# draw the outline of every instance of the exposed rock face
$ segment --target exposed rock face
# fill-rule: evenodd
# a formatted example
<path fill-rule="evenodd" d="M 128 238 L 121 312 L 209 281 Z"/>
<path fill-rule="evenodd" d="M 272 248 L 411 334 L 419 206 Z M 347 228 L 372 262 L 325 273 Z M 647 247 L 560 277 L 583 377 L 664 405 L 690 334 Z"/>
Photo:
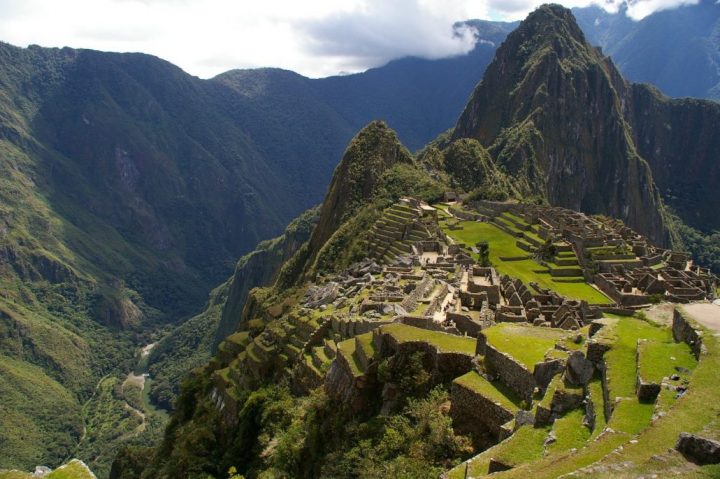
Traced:
<path fill-rule="evenodd" d="M 676 444 L 676 449 L 684 455 L 688 459 L 700 465 L 712 464 L 716 464 L 720 463 L 720 443 L 716 441 L 704 438 L 688 433 L 681 433 Z"/>
<path fill-rule="evenodd" d="M 564 377 L 571 385 L 585 385 L 592 377 L 594 370 L 594 366 L 592 362 L 586 359 L 582 351 L 573 351 L 568 358 Z"/>
<path fill-rule="evenodd" d="M 556 5 L 537 8 L 504 42 L 460 118 L 452 138 L 474 138 L 490 150 L 499 165 L 509 171 L 521 193 L 539 195 L 553 204 L 591 213 L 605 213 L 622 219 L 630 226 L 665 246 L 669 240 L 664 223 L 661 203 L 648 163 L 637 153 L 624 118 L 620 92 L 624 91 L 626 84 L 610 60 L 588 44 L 569 10 Z"/>
<path fill-rule="evenodd" d="M 720 207 L 720 191 L 717 187 L 720 182 L 720 164 L 719 160 L 720 144 L 720 103 L 693 99 L 669 99 L 649 85 L 631 85 L 624 99 L 625 115 L 632 128 L 633 139 L 641 156 L 647 160 L 653 171 L 653 177 L 664 200 L 686 223 L 702 231 L 708 232 L 720 228 L 720 217 L 716 214 Z"/>

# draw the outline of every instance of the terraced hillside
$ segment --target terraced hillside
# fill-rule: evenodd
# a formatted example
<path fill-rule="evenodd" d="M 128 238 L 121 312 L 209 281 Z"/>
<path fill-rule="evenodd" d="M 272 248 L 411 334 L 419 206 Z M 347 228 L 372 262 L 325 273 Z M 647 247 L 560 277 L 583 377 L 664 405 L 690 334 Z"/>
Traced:
<path fill-rule="evenodd" d="M 373 252 L 382 251 L 337 273 L 329 274 L 282 293 L 271 289 L 253 292 L 263 305 L 245 329 L 226 338 L 217 355 L 180 400 L 180 407 L 189 400 L 201 404 L 166 439 L 163 460 L 156 459 L 148 472 L 163 478 L 185 462 L 185 441 L 209 424 L 222 424 L 227 431 L 245 431 L 235 446 L 217 436 L 207 455 L 193 456 L 206 471 L 235 466 L 248 475 L 270 470 L 300 476 L 343 477 L 386 468 L 396 475 L 412 464 L 413 477 L 468 478 L 494 473 L 512 477 L 531 474 L 549 478 L 569 472 L 591 476 L 609 471 L 660 471 L 667 460 L 679 473 L 711 478 L 715 468 L 696 465 L 690 453 L 671 452 L 681 432 L 699 434 L 700 440 L 715 439 L 716 406 L 709 406 L 697 420 L 667 420 L 684 417 L 697 401 L 705 401 L 712 390 L 711 366 L 720 359 L 714 340 L 678 306 L 672 324 L 650 321 L 641 307 L 632 309 L 616 304 L 584 279 L 576 245 L 561 230 L 542 219 L 549 211 L 533 207 L 534 215 L 514 204 L 428 204 L 412 198 L 405 198 L 386 208 L 360 239 Z M 231 452 L 241 445 L 245 450 L 270 451 L 264 459 L 239 459 Z M 403 424 L 416 429 L 415 439 L 390 445 Z M 569 283 L 550 271 L 554 266 L 581 270 Z M 425 411 L 437 422 L 419 427 L 418 409 Z M 366 459 L 358 460 L 351 451 L 374 450 Z M 479 264 L 483 249 L 487 250 L 491 265 Z M 388 248 L 388 243 L 408 245 L 404 249 Z M 411 444 L 433 449 L 408 450 Z M 490 217 L 491 208 L 504 210 Z M 574 297 L 561 294 L 569 287 Z M 646 450 L 637 445 L 647 439 Z M 663 260 L 661 269 L 672 270 Z"/>
<path fill-rule="evenodd" d="M 455 220 L 441 222 L 441 226 L 447 234 L 459 243 L 474 244 L 481 240 L 489 243 L 492 263 L 501 271 L 528 282 L 533 281 L 571 298 L 601 304 L 607 304 L 611 302 L 605 295 L 587 285 L 576 254 L 571 245 L 562 239 L 551 243 L 552 254 L 548 257 L 537 257 L 536 251 L 546 246 L 548 238 L 539 236 L 541 232 L 539 223 L 533 224 L 511 212 L 503 212 L 487 222 L 470 221 L 459 218 Z"/>

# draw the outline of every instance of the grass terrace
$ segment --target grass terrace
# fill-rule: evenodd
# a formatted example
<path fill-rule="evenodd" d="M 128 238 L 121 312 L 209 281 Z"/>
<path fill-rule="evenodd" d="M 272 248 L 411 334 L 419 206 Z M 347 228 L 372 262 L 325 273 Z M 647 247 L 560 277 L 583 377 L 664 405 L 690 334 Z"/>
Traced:
<path fill-rule="evenodd" d="M 580 448 L 588 441 L 591 435 L 591 431 L 583 425 L 583 420 L 585 413 L 584 408 L 578 408 L 569 412 L 554 422 L 552 428 L 557 441 L 549 445 L 547 449 L 549 453 L 569 450 L 573 448 Z"/>
<path fill-rule="evenodd" d="M 354 376 L 358 377 L 363 375 L 364 371 L 361 364 L 359 362 L 355 353 L 356 347 L 356 343 L 355 338 L 352 338 L 341 342 L 337 344 L 337 352 L 343 355 L 349 364 Z"/>
<path fill-rule="evenodd" d="M 640 375 L 644 380 L 660 384 L 664 378 L 678 372 L 675 368 L 678 367 L 692 371 L 697 365 L 697 361 L 688 347 L 685 343 L 673 343 L 648 341 L 639 343 L 638 367 Z"/>
<path fill-rule="evenodd" d="M 486 379 L 475 371 L 471 371 L 466 374 L 455 379 L 454 382 L 466 388 L 477 392 L 487 399 L 499 404 L 504 408 L 515 413 L 520 409 L 522 400 L 517 397 L 515 393 L 500 381 L 491 382 Z"/>
<path fill-rule="evenodd" d="M 702 339 L 708 351 L 701 359 L 690 380 L 687 394 L 677 400 L 664 416 L 653 422 L 652 426 L 642 431 L 637 437 L 637 443 L 627 445 L 618 453 L 603 460 L 604 465 L 632 461 L 632 470 L 627 474 L 633 477 L 654 472 L 661 474 L 668 463 L 653 461 L 652 455 L 665 453 L 674 446 L 680 432 L 702 432 L 718 438 L 717 433 L 720 429 L 720 404 L 717 400 L 717 385 L 720 381 L 720 346 L 717 335 L 705 334 Z M 696 470 L 695 477 L 718 477 L 718 466 L 706 466 Z M 672 456 L 667 460 L 673 462 Z"/>
<path fill-rule="evenodd" d="M 436 347 L 442 352 L 457 352 L 471 355 L 475 355 L 476 343 L 476 339 L 467 337 L 463 337 L 445 333 L 417 328 L 399 323 L 393 323 L 381 327 L 381 332 L 390 335 L 400 343 L 411 342 L 426 342 Z"/>
<path fill-rule="evenodd" d="M 568 331 L 550 328 L 541 328 L 512 323 L 501 323 L 483 330 L 487 339 L 487 343 L 502 352 L 507 353 L 531 371 L 533 370 L 536 363 L 543 361 L 546 353 L 554 347 L 556 343 L 568 335 Z"/>
<path fill-rule="evenodd" d="M 650 422 L 656 406 L 652 404 L 641 404 L 633 397 L 636 366 L 634 347 L 640 337 L 671 345 L 670 331 L 633 318 L 617 318 L 617 324 L 607 326 L 598 333 L 616 344 L 605 355 L 609 368 L 611 397 L 627 394 L 616 406 L 608 425 L 612 430 L 601 434 L 602 422 L 597 422 L 595 430 L 586 446 L 577 450 L 547 456 L 536 461 L 520 465 L 514 469 L 497 474 L 497 478 L 555 478 L 592 464 L 614 467 L 620 477 L 636 477 L 653 474 L 663 477 L 673 466 L 683 467 L 676 477 L 718 477 L 719 468 L 715 466 L 696 467 L 688 463 L 679 455 L 671 452 L 680 432 L 700 432 L 711 435 L 713 430 L 720 433 L 720 404 L 716 399 L 717 385 L 720 381 L 720 345 L 716 336 L 705 333 L 703 340 L 707 350 L 693 372 L 687 393 L 679 399 L 664 389 L 658 399 L 658 406 L 666 414 Z M 593 398 L 601 396 L 601 388 L 598 378 L 590 382 L 589 391 Z M 573 477 L 599 477 L 596 470 L 577 474 Z M 598 403 L 595 410 L 602 410 Z M 603 420 L 598 414 L 597 421 Z"/>
<path fill-rule="evenodd" d="M 481 241 L 487 241 L 489 246 L 489 253 L 491 262 L 499 272 L 521 280 L 525 283 L 536 282 L 542 287 L 550 289 L 562 295 L 572 299 L 585 300 L 592 304 L 611 304 L 612 300 L 590 285 L 584 282 L 575 283 L 555 281 L 549 273 L 542 271 L 544 267 L 529 257 L 528 252 L 521 249 L 516 245 L 518 239 L 490 223 L 470 221 L 463 221 L 458 224 L 463 228 L 459 230 L 451 230 L 444 225 L 441 225 L 446 233 L 457 242 L 472 246 Z M 502 260 L 501 258 L 527 258 L 522 260 L 508 261 Z M 477 255 L 471 255 L 477 260 Z"/>
<path fill-rule="evenodd" d="M 530 426 L 521 426 L 513 435 L 502 442 L 490 448 L 471 459 L 467 467 L 468 477 L 479 477 L 487 475 L 491 459 L 499 460 L 507 464 L 518 464 L 522 462 L 533 461 L 542 457 L 544 450 L 543 445 L 550 428 L 534 428 Z M 449 472 L 449 479 L 465 479 L 465 462 Z"/>

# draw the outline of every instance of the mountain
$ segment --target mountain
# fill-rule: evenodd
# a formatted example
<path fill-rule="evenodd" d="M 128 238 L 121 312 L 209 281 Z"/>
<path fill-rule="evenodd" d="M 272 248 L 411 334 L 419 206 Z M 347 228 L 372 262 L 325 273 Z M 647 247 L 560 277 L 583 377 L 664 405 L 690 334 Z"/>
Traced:
<path fill-rule="evenodd" d="M 320 201 L 336 161 L 356 130 L 378 117 L 387 120 L 399 133 L 387 141 L 405 161 L 394 163 L 366 186 L 380 207 L 410 190 L 435 199 L 444 190 L 438 180 L 470 190 L 485 198 L 514 198 L 527 195 L 592 211 L 614 212 L 661 241 L 666 241 L 658 192 L 686 223 L 707 233 L 718 226 L 713 215 L 718 203 L 711 181 L 699 184 L 696 177 L 716 178 L 716 139 L 704 125 L 717 125 L 716 107 L 704 102 L 669 100 L 650 88 L 626 84 L 599 53 L 587 48 L 573 28 L 569 42 L 553 54 L 535 56 L 539 64 L 521 63 L 537 75 L 554 72 L 553 84 L 571 92 L 573 83 L 557 65 L 568 54 L 592 72 L 578 76 L 581 88 L 611 114 L 601 133 L 602 148 L 587 144 L 598 125 L 576 105 L 529 114 L 524 103 L 543 100 L 543 82 L 531 75 L 517 93 L 504 92 L 508 110 L 518 118 L 496 120 L 507 128 L 486 137 L 475 133 L 469 112 L 455 129 L 454 142 L 439 141 L 415 160 L 400 144 L 400 139 L 414 151 L 454 124 L 475 83 L 514 24 L 472 21 L 480 41 L 470 54 L 445 60 L 402 59 L 361 74 L 314 80 L 277 69 L 231 71 L 209 80 L 196 79 L 169 63 L 147 55 L 0 45 L 0 385 L 5 425 L 0 432 L 0 467 L 29 468 L 41 462 L 56 466 L 75 451 L 114 449 L 105 426 L 122 420 L 129 433 L 120 440 L 140 441 L 119 391 L 141 345 L 153 344 L 185 318 L 194 318 L 167 336 L 150 356 L 153 374 L 165 380 L 152 385 L 154 398 L 169 400 L 186 368 L 202 363 L 220 338 L 243 321 L 244 298 L 251 288 L 273 281 L 286 286 L 356 260 L 364 251 L 356 238 L 376 220 L 378 213 L 363 207 L 347 222 L 326 211 L 311 245 L 303 248 L 301 236 L 260 249 L 237 266 L 234 279 L 213 290 L 232 273 L 233 264 L 262 240 L 279 234 L 286 223 Z M 587 143 L 563 150 L 569 137 L 554 133 L 550 121 L 566 121 L 565 114 L 574 122 L 591 122 L 578 132 Z M 604 30 L 600 21 L 597 38 L 618 43 L 635 24 Z M 568 176 L 580 166 L 592 167 L 586 180 L 546 178 L 550 171 Z M 110 459 L 101 454 L 85 458 L 102 476 Z M 477 113 L 484 110 L 476 95 L 470 103 Z M 708 25 L 715 9 L 703 2 Z M 356 192 L 354 185 L 337 185 L 336 191 Z M 114 407 L 111 415 L 98 402 L 108 400 Z M 583 202 L 573 204 L 572 191 L 583 194 Z M 377 123 L 370 131 L 387 136 Z M 593 161 L 600 155 L 609 159 L 603 164 Z M 655 189 L 645 162 L 653 169 Z M 556 154 L 564 150 L 561 161 L 553 163 Z M 547 137 L 539 150 L 538 135 Z"/>
<path fill-rule="evenodd" d="M 538 8 L 504 41 L 453 130 L 440 136 L 413 156 L 385 122 L 371 122 L 352 139 L 336 168 L 309 238 L 280 269 L 271 285 L 249 291 L 248 300 L 227 299 L 224 308 L 235 317 L 238 330 L 226 337 L 208 364 L 193 371 L 184 383 L 162 443 L 154 448 L 125 448 L 113 463 L 112 478 L 245 475 L 255 477 L 436 477 L 449 469 L 452 477 L 468 476 L 470 455 L 478 474 L 513 470 L 513 477 L 525 477 L 536 469 L 553 478 L 601 462 L 588 473 L 607 473 L 621 445 L 643 444 L 631 457 L 654 463 L 628 461 L 618 466 L 632 473 L 667 467 L 657 454 L 668 454 L 683 427 L 701 432 L 716 412 L 708 411 L 690 425 L 686 420 L 713 389 L 714 380 L 705 380 L 720 356 L 714 340 L 710 355 L 700 356 L 696 332 L 675 333 L 641 320 L 613 301 L 655 301 L 668 295 L 628 293 L 624 288 L 634 272 L 642 271 L 642 289 L 662 276 L 672 289 L 680 281 L 702 285 L 702 289 L 678 287 L 675 293 L 714 297 L 718 279 L 699 268 L 689 268 L 685 255 L 657 247 L 608 214 L 615 214 L 669 243 L 669 228 L 649 164 L 636 151 L 632 114 L 634 85 L 624 81 L 609 59 L 588 44 L 569 10 L 554 4 Z M 662 350 L 662 370 L 701 374 L 698 385 L 693 375 L 689 396 L 645 398 L 636 379 L 651 370 L 642 360 Z M 564 184 L 580 198 L 579 207 L 606 215 L 588 216 L 555 205 L 576 199 L 562 190 Z M 467 203 L 438 203 L 451 189 L 468 191 Z M 681 311 L 674 312 L 674 330 L 693 330 Z M 615 298 L 621 285 L 628 299 L 612 299 L 587 283 L 589 277 Z M 685 108 L 684 102 L 659 96 L 650 101 Z M 651 417 L 659 406 L 671 417 L 659 422 Z M 677 457 L 680 474 L 696 466 Z M 715 102 L 700 102 L 700 108 L 716 109 Z M 503 269 L 500 275 L 480 261 Z"/>
<path fill-rule="evenodd" d="M 393 126 L 404 143 L 412 150 L 418 150 L 439 133 L 451 127 L 466 101 L 469 93 L 491 60 L 497 47 L 517 23 L 473 20 L 461 23 L 475 29 L 477 41 L 475 48 L 467 54 L 445 59 L 433 60 L 418 58 L 405 58 L 392 61 L 381 67 L 370 69 L 362 73 L 317 79 L 309 79 L 288 71 L 272 69 L 234 70 L 218 75 L 214 80 L 227 85 L 269 112 L 281 110 L 292 111 L 298 108 L 297 100 L 308 98 L 319 104 L 318 108 L 330 110 L 342 118 L 338 121 L 356 131 L 373 120 L 380 119 Z M 340 146 L 348 142 L 350 134 Z"/>
<path fill-rule="evenodd" d="M 474 138 L 494 153 L 496 160 L 511 176 L 525 178 L 525 195 L 535 194 L 555 205 L 592 213 L 602 213 L 623 219 L 627 224 L 661 244 L 668 244 L 669 240 L 662 215 L 662 204 L 654 184 L 649 166 L 637 153 L 624 120 L 621 100 L 616 91 L 624 83 L 613 64 L 587 43 L 569 10 L 559 7 L 542 7 L 534 12 L 503 43 L 459 119 L 452 138 Z"/>
<path fill-rule="evenodd" d="M 591 44 L 601 46 L 605 54 L 610 56 L 626 78 L 634 82 L 651 83 L 657 87 L 665 94 L 672 97 L 693 97 L 720 100 L 720 6 L 715 0 L 702 0 L 693 5 L 656 12 L 635 23 L 627 17 L 623 7 L 617 14 L 610 14 L 597 7 L 577 8 L 572 10 Z"/>
<path fill-rule="evenodd" d="M 260 348 L 246 355 L 239 361 L 230 386 L 240 402 L 219 408 L 212 405 L 206 394 L 218 365 L 215 357 L 206 368 L 197 369 L 184 385 L 165 439 L 154 458 L 148 449 L 125 450 L 114 463 L 112 477 L 126 477 L 139 469 L 149 477 L 169 477 L 201 471 L 215 475 L 233 464 L 245 468 L 244 460 L 254 457 L 257 451 L 257 431 L 261 412 L 273 404 L 290 406 L 285 411 L 295 410 L 290 405 L 292 400 L 283 386 L 289 379 L 305 329 L 295 318 L 304 293 L 316 278 L 337 272 L 367 255 L 367 234 L 383 210 L 404 195 L 411 195 L 429 200 L 441 199 L 445 187 L 430 177 L 423 167 L 400 142 L 397 134 L 384 123 L 377 121 L 367 125 L 350 142 L 335 172 L 317 217 L 317 223 L 307 241 L 283 266 L 272 286 L 252 289 L 247 300 L 229 297 L 223 310 L 237 312 L 242 304 L 241 319 L 236 322 L 238 330 L 220 345 L 217 356 L 232 358 L 250 342 Z M 232 281 L 245 285 L 245 278 L 236 274 Z M 247 407 L 238 408 L 246 397 L 250 401 Z M 244 425 L 237 429 L 239 416 Z M 316 466 L 306 463 L 308 471 Z M 227 433 L 216 433 L 227 427 Z M 246 427 L 246 434 L 237 432 Z M 270 385 L 277 380 L 278 388 Z"/>
<path fill-rule="evenodd" d="M 720 226 L 713 212 L 720 204 L 720 195 L 714 185 L 719 173 L 716 158 L 718 117 L 720 104 L 712 101 L 667 98 L 652 87 L 630 83 L 623 79 L 611 60 L 589 44 L 568 10 L 548 7 L 539 9 L 511 34 L 499 49 L 483 80 L 475 90 L 453 133 L 453 138 L 475 138 L 488 149 L 500 167 L 508 172 L 524 195 L 537 195 L 553 204 L 591 213 L 602 213 L 623 219 L 630 226 L 661 244 L 669 245 L 671 240 L 663 200 L 690 226 L 711 232 Z"/>
<path fill-rule="evenodd" d="M 280 233 L 283 225 L 319 201 L 336 160 L 355 131 L 368 120 L 385 115 L 397 121 L 416 148 L 450 125 L 476 78 L 511 25 L 476 22 L 480 44 L 469 56 L 438 62 L 408 58 L 362 75 L 316 80 L 275 69 L 230 72 L 210 80 L 200 80 L 159 59 L 143 54 L 119 54 L 70 49 L 20 48 L 0 43 L 0 332 L 0 369 L 3 381 L 2 402 L 8 407 L 0 467 L 29 468 L 40 462 L 56 465 L 75 450 L 89 421 L 81 407 L 106 375 L 119 378 L 132 368 L 137 347 L 156 341 L 162 330 L 201 311 L 210 289 L 232 273 L 232 265 L 259 242 Z M 160 380 L 153 387 L 155 398 L 177 387 L 185 365 L 193 365 L 198 356 L 180 354 L 200 325 L 212 324 L 200 344 L 217 345 L 215 326 L 233 329 L 237 314 L 225 315 L 225 321 L 204 313 L 159 346 L 150 361 L 158 372 L 166 365 L 172 385 Z M 280 262 L 298 246 L 298 241 L 280 242 L 241 265 L 229 296 L 243 298 L 247 291 L 272 279 L 267 264 Z M 57 391 L 42 402 L 23 404 L 21 398 L 43 390 Z M 450 81 L 464 69 L 474 73 L 459 81 Z M 417 88 L 407 88 L 410 79 L 424 78 Z M 46 411 L 64 412 L 43 421 Z M 210 306 L 225 297 L 219 289 Z M 37 431 L 31 437 L 21 435 L 27 429 Z M 103 465 L 92 467 L 103 474 Z"/>

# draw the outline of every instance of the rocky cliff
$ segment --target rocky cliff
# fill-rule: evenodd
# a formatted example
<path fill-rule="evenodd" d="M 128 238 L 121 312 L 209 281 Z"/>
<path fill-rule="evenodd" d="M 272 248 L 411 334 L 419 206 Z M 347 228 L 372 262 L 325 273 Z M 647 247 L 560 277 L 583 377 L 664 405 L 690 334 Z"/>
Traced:
<path fill-rule="evenodd" d="M 720 191 L 717 186 L 720 180 L 720 103 L 707 100 L 667 98 L 656 89 L 648 85 L 632 84 L 627 92 L 624 100 L 626 121 L 632 126 L 632 137 L 639 153 L 647 160 L 653 171 L 653 176 L 664 201 L 689 225 L 706 233 L 720 229 L 720 217 L 716 214 L 720 209 Z"/>
<path fill-rule="evenodd" d="M 621 218 L 634 228 L 662 244 L 667 244 L 669 240 L 662 213 L 662 205 L 647 162 L 638 154 L 623 116 L 621 95 L 626 85 L 610 60 L 588 44 L 569 10 L 555 5 L 539 7 L 503 43 L 463 112 L 453 132 L 453 138 L 475 138 L 493 153 L 497 162 L 512 176 L 524 178 L 524 194 L 537 194 L 553 204 L 592 213 L 602 213 Z"/>

